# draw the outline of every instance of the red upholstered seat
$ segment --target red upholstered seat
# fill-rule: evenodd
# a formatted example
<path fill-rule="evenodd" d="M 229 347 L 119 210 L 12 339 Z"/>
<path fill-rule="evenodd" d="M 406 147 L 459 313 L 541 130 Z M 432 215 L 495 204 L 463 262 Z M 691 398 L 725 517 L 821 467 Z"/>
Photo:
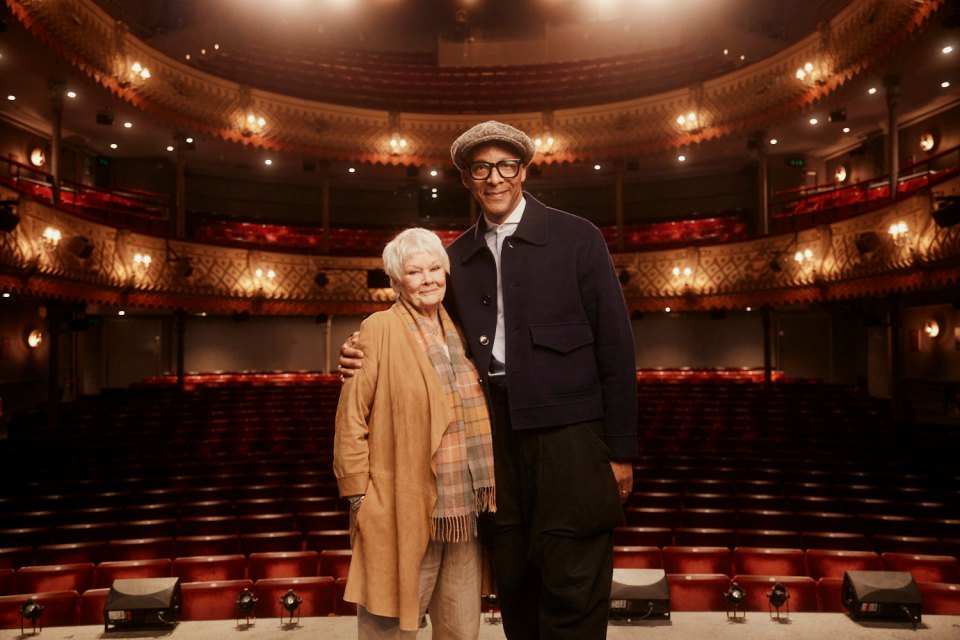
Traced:
<path fill-rule="evenodd" d="M 80 595 L 78 618 L 77 623 L 81 625 L 96 625 L 104 623 L 103 610 L 108 595 L 111 590 L 108 588 L 88 589 Z"/>
<path fill-rule="evenodd" d="M 96 564 L 102 561 L 105 553 L 107 543 L 103 541 L 91 541 L 87 542 L 79 542 L 45 545 L 38 548 L 36 554 L 36 564 L 45 565 L 80 563 L 92 563 Z"/>
<path fill-rule="evenodd" d="M 678 528 L 674 530 L 674 545 L 679 546 L 696 546 L 700 547 L 709 546 L 728 547 L 730 550 L 736 546 L 736 533 L 734 529 L 718 528 Z"/>
<path fill-rule="evenodd" d="M 319 531 L 309 531 L 304 536 L 305 545 L 306 549 L 317 551 L 318 553 L 329 549 L 350 549 L 349 530 L 321 530 Z"/>
<path fill-rule="evenodd" d="M 314 550 L 300 551 L 261 553 L 251 553 L 247 561 L 248 577 L 255 581 L 268 578 L 281 578 L 312 577 L 317 576 L 319 554 Z"/>
<path fill-rule="evenodd" d="M 217 535 L 182 536 L 175 539 L 175 557 L 183 557 L 206 556 L 239 554 L 240 550 L 239 536 L 235 534 Z"/>
<path fill-rule="evenodd" d="M 15 569 L 11 568 L 0 568 L 0 596 L 5 595 L 10 595 L 14 593 L 15 577 Z"/>
<path fill-rule="evenodd" d="M 73 590 L 42 592 L 29 595 L 44 607 L 41 618 L 37 622 L 37 630 L 42 627 L 69 626 L 76 624 L 78 612 L 79 594 Z M 22 623 L 25 631 L 29 632 L 34 626 L 28 621 L 22 621 L 20 609 L 29 597 L 24 595 L 0 596 L 0 629 L 20 629 Z"/>
<path fill-rule="evenodd" d="M 343 600 L 347 581 L 347 578 L 338 578 L 335 582 L 335 595 L 334 614 L 340 616 L 353 616 L 357 615 L 357 604 Z"/>
<path fill-rule="evenodd" d="M 160 519 L 146 519 L 131 521 L 117 523 L 114 535 L 115 539 L 139 539 L 172 537 L 177 534 L 177 520 L 173 518 L 162 518 Z"/>
<path fill-rule="evenodd" d="M 17 593 L 24 594 L 65 591 L 75 591 L 79 593 L 93 586 L 94 566 L 91 562 L 61 565 L 47 565 L 23 567 L 17 570 L 14 589 Z"/>
<path fill-rule="evenodd" d="M 173 537 L 165 537 L 111 540 L 106 547 L 105 559 L 109 561 L 132 560 L 140 560 L 162 558 L 171 559 L 173 555 Z"/>
<path fill-rule="evenodd" d="M 58 526 L 54 532 L 55 543 L 85 542 L 94 541 L 106 542 L 117 537 L 116 534 L 116 525 L 112 522 L 89 522 L 85 523 L 67 524 Z"/>
<path fill-rule="evenodd" d="M 95 567 L 94 588 L 101 588 L 110 587 L 115 579 L 163 578 L 171 576 L 171 562 L 169 558 L 103 562 Z"/>
<path fill-rule="evenodd" d="M 881 554 L 881 563 L 884 570 L 895 571 L 909 571 L 917 582 L 951 583 L 960 584 L 960 561 L 953 556 L 937 555 L 928 555 L 889 552 Z"/>
<path fill-rule="evenodd" d="M 182 582 L 213 582 L 237 580 L 245 578 L 246 566 L 246 558 L 240 554 L 185 557 L 177 557 L 172 564 L 172 575 L 180 578 Z"/>
<path fill-rule="evenodd" d="M 767 595 L 777 583 L 787 588 L 789 599 L 786 605 L 781 608 L 781 615 L 787 612 L 820 612 L 819 600 L 815 580 L 805 576 L 769 576 L 753 575 L 745 576 L 741 575 L 733 578 L 746 592 L 743 608 L 750 611 L 769 611 L 769 601 Z"/>
<path fill-rule="evenodd" d="M 667 574 L 716 574 L 731 575 L 733 567 L 731 550 L 726 547 L 696 547 L 668 546 L 663 548 L 663 567 Z"/>
<path fill-rule="evenodd" d="M 650 568 L 659 569 L 663 568 L 663 558 L 661 548 L 650 546 L 615 546 L 613 552 L 614 556 L 613 561 L 615 568 Z"/>
<path fill-rule="evenodd" d="M 8 547 L 0 548 L 0 568 L 10 568 L 15 569 L 33 564 L 35 554 L 33 546 L 19 546 L 17 547 Z"/>
<path fill-rule="evenodd" d="M 807 576 L 806 558 L 804 552 L 800 549 L 737 547 L 734 552 L 735 575 L 742 575 Z"/>
<path fill-rule="evenodd" d="M 274 532 L 255 533 L 240 535 L 241 552 L 246 555 L 253 553 L 288 551 L 300 551 L 303 546 L 304 537 L 297 531 L 280 531 Z"/>
<path fill-rule="evenodd" d="M 841 599 L 843 578 L 827 577 L 822 577 L 817 582 L 817 587 L 822 612 L 834 612 L 845 613 L 847 610 Z"/>
<path fill-rule="evenodd" d="M 872 546 L 864 534 L 840 532 L 801 532 L 802 543 L 801 548 L 808 550 L 813 549 L 846 550 L 873 551 Z"/>
<path fill-rule="evenodd" d="M 302 601 L 299 611 L 299 617 L 327 616 L 334 612 L 336 591 L 334 578 L 327 576 L 315 576 L 311 577 L 285 578 L 269 578 L 258 580 L 255 585 L 254 592 L 259 600 L 256 609 L 258 617 L 281 616 L 281 612 L 289 620 L 289 613 L 281 608 L 280 600 L 291 588 Z"/>
<path fill-rule="evenodd" d="M 741 529 L 736 532 L 736 546 L 741 547 L 768 548 L 802 548 L 802 539 L 800 534 L 794 531 L 786 530 L 746 529 Z"/>
<path fill-rule="evenodd" d="M 179 520 L 178 533 L 181 536 L 222 535 L 237 535 L 238 531 L 238 522 L 236 517 L 232 515 L 208 515 L 202 516 L 183 517 Z"/>
<path fill-rule="evenodd" d="M 922 600 L 924 614 L 960 616 L 960 585 L 929 582 L 917 582 Z"/>
<path fill-rule="evenodd" d="M 246 579 L 209 582 L 190 582 L 181 584 L 182 594 L 182 602 L 181 619 L 185 621 L 196 620 L 222 620 L 238 618 L 241 612 L 236 604 L 237 595 L 245 588 L 253 588 L 253 582 Z"/>
<path fill-rule="evenodd" d="M 842 578 L 846 571 L 878 571 L 882 569 L 880 556 L 872 551 L 860 551 L 821 549 L 809 549 L 806 553 L 809 576 L 815 579 L 826 578 Z"/>
<path fill-rule="evenodd" d="M 317 574 L 320 576 L 330 576 L 334 578 L 346 578 L 348 574 L 350 563 L 352 559 L 352 551 L 349 549 L 329 549 L 320 552 Z"/>
<path fill-rule="evenodd" d="M 620 526 L 614 529 L 614 544 L 618 546 L 649 546 L 664 547 L 672 544 L 672 533 L 669 528 L 661 527 Z"/>
<path fill-rule="evenodd" d="M 875 535 L 870 537 L 875 549 L 880 554 L 889 552 L 926 555 L 941 555 L 943 547 L 939 539 L 930 537 L 892 535 Z"/>
<path fill-rule="evenodd" d="M 667 578 L 671 601 L 671 611 L 726 611 L 727 605 L 724 593 L 730 588 L 730 579 L 727 575 L 713 574 L 668 574 Z"/>
<path fill-rule="evenodd" d="M 306 533 L 311 531 L 332 530 L 341 530 L 348 529 L 349 525 L 349 512 L 345 511 L 320 511 L 316 512 L 306 512 L 297 514 L 296 519 L 296 526 L 302 532 Z"/>

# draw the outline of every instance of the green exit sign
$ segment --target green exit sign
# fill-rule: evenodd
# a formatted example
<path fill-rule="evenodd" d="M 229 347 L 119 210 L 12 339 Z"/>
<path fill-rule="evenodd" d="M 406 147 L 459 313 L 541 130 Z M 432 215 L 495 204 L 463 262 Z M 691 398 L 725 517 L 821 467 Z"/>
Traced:
<path fill-rule="evenodd" d="M 805 167 L 805 160 L 802 158 L 789 158 L 787 161 L 788 167 L 801 168 Z"/>

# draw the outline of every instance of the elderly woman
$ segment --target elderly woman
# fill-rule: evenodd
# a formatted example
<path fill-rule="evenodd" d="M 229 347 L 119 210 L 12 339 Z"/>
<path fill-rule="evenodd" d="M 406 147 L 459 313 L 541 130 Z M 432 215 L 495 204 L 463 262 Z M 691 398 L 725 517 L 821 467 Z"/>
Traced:
<path fill-rule="evenodd" d="M 341 495 L 350 499 L 353 554 L 344 598 L 358 604 L 359 638 L 414 638 L 424 613 L 429 609 L 434 638 L 455 639 L 478 638 L 480 616 L 481 556 L 477 536 L 477 512 L 496 510 L 490 423 L 478 373 L 465 355 L 461 336 L 442 305 L 450 261 L 437 235 L 424 229 L 414 228 L 401 232 L 385 248 L 382 261 L 398 299 L 391 309 L 373 314 L 360 325 L 359 344 L 365 354 L 364 367 L 344 383 L 338 406 L 334 450 L 334 469 Z"/>

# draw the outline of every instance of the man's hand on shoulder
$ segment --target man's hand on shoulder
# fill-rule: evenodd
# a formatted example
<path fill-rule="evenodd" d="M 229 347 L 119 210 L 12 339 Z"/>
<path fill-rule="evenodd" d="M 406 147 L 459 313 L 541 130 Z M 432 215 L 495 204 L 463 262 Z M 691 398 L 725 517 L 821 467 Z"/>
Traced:
<path fill-rule="evenodd" d="M 360 349 L 356 348 L 359 338 L 359 332 L 357 331 L 348 337 L 346 341 L 341 346 L 340 350 L 338 370 L 341 376 L 342 381 L 354 375 L 356 371 L 363 367 L 362 360 L 364 354 Z"/>

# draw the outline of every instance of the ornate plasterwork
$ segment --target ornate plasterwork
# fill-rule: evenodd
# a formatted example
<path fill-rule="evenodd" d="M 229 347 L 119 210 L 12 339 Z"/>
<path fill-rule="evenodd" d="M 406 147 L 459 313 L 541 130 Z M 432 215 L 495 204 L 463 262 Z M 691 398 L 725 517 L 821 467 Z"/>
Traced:
<path fill-rule="evenodd" d="M 365 313 L 385 307 L 394 298 L 391 290 L 367 288 L 367 271 L 381 267 L 379 258 L 346 258 L 228 247 L 134 233 L 75 217 L 24 197 L 19 205 L 20 223 L 13 232 L 0 234 L 0 285 L 24 293 L 83 301 L 212 312 L 243 310 L 267 314 Z M 613 255 L 628 304 L 634 310 L 735 308 L 801 303 L 956 285 L 960 277 L 960 225 L 942 228 L 932 219 L 933 197 L 928 189 L 862 216 L 792 234 L 715 245 Z M 66 246 L 76 235 L 89 239 L 94 251 L 86 258 L 77 258 Z M 61 231 L 61 243 L 53 247 L 41 238 L 48 225 Z M 891 224 L 905 222 L 909 231 L 899 243 L 887 232 Z M 960 178 L 941 185 L 947 193 L 960 189 Z M 135 255 L 150 255 L 150 265 L 136 264 Z M 810 251 L 801 264 L 795 256 Z M 872 234 L 873 244 L 861 241 Z"/>
<path fill-rule="evenodd" d="M 206 74 L 151 49 L 89 0 L 5 0 L 15 15 L 43 42 L 103 86 L 138 107 L 160 116 L 178 129 L 260 147 L 318 157 L 376 163 L 407 164 L 448 163 L 448 143 L 480 118 L 495 117 L 535 133 L 544 130 L 547 112 L 556 150 L 539 158 L 546 163 L 601 157 L 621 157 L 697 143 L 743 131 L 752 131 L 827 96 L 883 56 L 936 12 L 945 0 L 855 0 L 819 30 L 778 54 L 694 87 L 617 103 L 580 108 L 551 110 L 548 104 L 545 112 L 449 115 L 395 113 L 301 100 L 240 85 Z M 409 143 L 407 154 L 391 154 L 389 141 L 397 122 Z M 698 115 L 696 128 L 678 127 L 677 115 L 694 111 Z M 812 61 L 818 71 L 803 81 L 795 77 L 795 70 Z M 129 72 L 133 61 L 149 68 L 152 76 L 145 80 Z M 265 124 L 252 131 L 243 124 L 249 114 L 264 118 Z"/>

